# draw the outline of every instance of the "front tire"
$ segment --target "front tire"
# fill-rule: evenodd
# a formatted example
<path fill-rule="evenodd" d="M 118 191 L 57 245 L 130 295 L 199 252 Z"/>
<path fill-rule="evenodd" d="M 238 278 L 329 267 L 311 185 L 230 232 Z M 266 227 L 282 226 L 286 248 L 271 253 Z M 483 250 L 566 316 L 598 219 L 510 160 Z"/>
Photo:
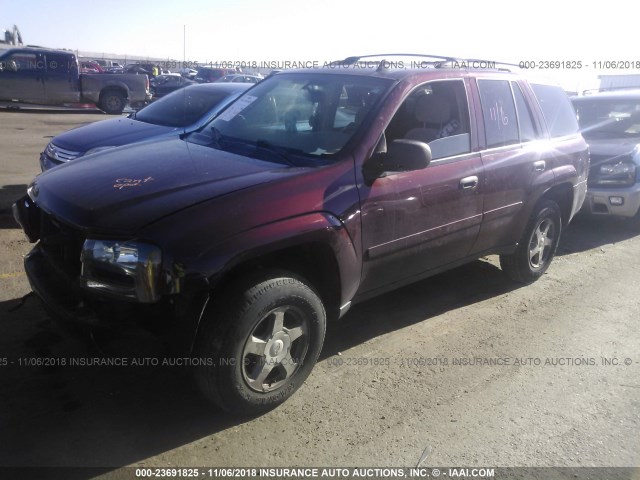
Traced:
<path fill-rule="evenodd" d="M 543 275 L 548 268 L 555 254 L 559 242 L 562 226 L 560 208 L 556 202 L 549 200 L 545 200 L 535 210 L 525 230 L 516 250 L 513 254 L 500 256 L 500 264 L 503 271 L 514 281 L 526 284 L 534 282 Z"/>
<path fill-rule="evenodd" d="M 288 272 L 269 271 L 243 279 L 237 283 L 205 312 L 196 343 L 196 356 L 199 364 L 195 370 L 196 381 L 205 396 L 223 410 L 240 415 L 256 415 L 269 410 L 284 402 L 299 388 L 310 373 L 321 351 L 326 329 L 326 313 L 321 300 L 314 290 L 302 279 Z"/>

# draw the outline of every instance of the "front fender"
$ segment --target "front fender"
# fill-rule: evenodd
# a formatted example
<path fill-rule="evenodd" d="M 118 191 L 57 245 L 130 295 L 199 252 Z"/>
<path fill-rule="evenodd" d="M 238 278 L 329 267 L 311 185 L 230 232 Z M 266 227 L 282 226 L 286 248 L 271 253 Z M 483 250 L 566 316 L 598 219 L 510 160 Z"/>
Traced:
<path fill-rule="evenodd" d="M 338 267 L 340 290 L 340 305 L 345 304 L 354 296 L 359 284 L 361 271 L 361 263 L 354 244 L 344 224 L 335 216 L 326 212 L 316 212 L 285 219 L 259 226 L 232 236 L 204 251 L 198 258 L 201 270 L 207 277 L 212 287 L 219 283 L 226 274 L 244 263 L 291 248 L 305 245 L 320 244 L 330 247 Z"/>

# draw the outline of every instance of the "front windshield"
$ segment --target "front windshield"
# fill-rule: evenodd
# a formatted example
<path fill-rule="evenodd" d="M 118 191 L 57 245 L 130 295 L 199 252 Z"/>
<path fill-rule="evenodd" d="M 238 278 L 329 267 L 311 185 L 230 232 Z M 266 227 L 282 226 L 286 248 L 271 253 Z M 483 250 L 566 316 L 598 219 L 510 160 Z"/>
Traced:
<path fill-rule="evenodd" d="M 632 99 L 593 99 L 573 101 L 583 135 L 587 138 L 619 138 L 640 136 L 640 100 Z"/>
<path fill-rule="evenodd" d="M 349 75 L 298 73 L 276 75 L 261 82 L 249 92 L 241 97 L 221 114 L 205 129 L 216 138 L 216 147 L 230 149 L 241 144 L 276 149 L 281 152 L 318 157 L 327 157 L 338 153 L 349 141 L 366 115 L 376 104 L 392 81 L 386 79 Z"/>
<path fill-rule="evenodd" d="M 216 106 L 220 107 L 231 94 L 229 91 L 225 91 L 212 89 L 205 85 L 193 85 L 173 92 L 142 109 L 136 113 L 134 118 L 139 121 L 152 124 L 173 127 L 186 127 L 192 125 L 201 119 Z"/>

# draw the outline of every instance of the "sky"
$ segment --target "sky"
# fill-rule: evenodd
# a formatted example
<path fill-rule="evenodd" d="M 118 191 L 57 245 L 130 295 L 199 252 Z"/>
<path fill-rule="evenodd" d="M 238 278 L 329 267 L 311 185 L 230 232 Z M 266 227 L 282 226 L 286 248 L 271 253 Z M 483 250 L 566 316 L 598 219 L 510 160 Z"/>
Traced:
<path fill-rule="evenodd" d="M 210 62 L 230 60 L 243 61 L 325 61 L 372 53 L 426 53 L 467 58 L 484 58 L 517 64 L 521 61 L 582 61 L 582 68 L 549 70 L 541 73 L 557 78 L 567 87 L 590 88 L 599 73 L 640 73 L 640 69 L 604 71 L 593 63 L 613 60 L 640 61 L 635 39 L 637 28 L 636 13 L 631 3 L 611 0 L 594 8 L 585 2 L 554 0 L 538 0 L 531 2 L 488 0 L 429 1 L 391 0 L 383 2 L 352 0 L 325 0 L 321 2 L 257 0 L 95 0 L 0 0 L 0 28 L 6 29 L 16 23 L 26 44 L 86 51 L 136 55 L 179 60 Z"/>

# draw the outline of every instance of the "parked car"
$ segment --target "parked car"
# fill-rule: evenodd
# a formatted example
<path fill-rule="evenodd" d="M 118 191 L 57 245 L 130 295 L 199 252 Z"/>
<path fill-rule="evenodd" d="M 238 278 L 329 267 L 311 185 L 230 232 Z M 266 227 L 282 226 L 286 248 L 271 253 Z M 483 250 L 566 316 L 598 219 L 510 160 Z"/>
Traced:
<path fill-rule="evenodd" d="M 190 85 L 196 84 L 196 82 L 185 78 L 177 74 L 162 74 L 150 80 L 150 90 L 154 98 L 159 98 L 164 96 L 167 94 Z"/>
<path fill-rule="evenodd" d="M 92 61 L 100 65 L 105 71 L 112 67 L 121 68 L 123 68 L 122 67 L 118 62 L 110 60 L 102 59 L 97 59 Z"/>
<path fill-rule="evenodd" d="M 208 84 L 188 86 L 182 91 L 172 93 L 125 118 L 112 119 L 93 123 L 67 131 L 53 138 L 40 156 L 40 166 L 43 171 L 92 153 L 140 141 L 182 135 L 197 130 L 207 123 L 221 110 L 250 86 L 245 84 L 224 84 L 218 85 Z"/>
<path fill-rule="evenodd" d="M 152 67 L 146 68 L 140 64 L 129 64 L 124 66 L 123 71 L 124 73 L 137 74 L 148 75 L 146 76 L 152 77 Z"/>
<path fill-rule="evenodd" d="M 101 66 L 101 65 L 96 62 L 92 61 L 81 61 L 80 63 L 81 69 L 81 73 L 104 73 L 105 71 Z"/>
<path fill-rule="evenodd" d="M 111 114 L 121 114 L 128 101 L 132 105 L 143 104 L 151 99 L 148 78 L 135 75 L 112 75 L 80 74 L 78 62 L 75 54 L 65 51 L 26 47 L 9 50 L 0 55 L 0 100 L 17 104 L 61 105 L 88 102 L 94 103 L 105 112 Z"/>
<path fill-rule="evenodd" d="M 126 323 L 145 316 L 157 330 L 164 324 L 167 337 L 188 354 L 200 389 L 219 407 L 235 413 L 261 413 L 285 401 L 305 382 L 322 348 L 327 320 L 342 317 L 353 304 L 489 254 L 499 254 L 503 270 L 515 281 L 529 283 L 541 277 L 551 264 L 563 228 L 583 205 L 589 164 L 588 151 L 569 100 L 561 88 L 548 83 L 529 83 L 522 75 L 502 70 L 461 68 L 457 61 L 428 60 L 435 68 L 391 69 L 392 63 L 362 63 L 350 58 L 340 69 L 299 70 L 275 74 L 251 88 L 204 127 L 186 136 L 105 151 L 44 173 L 31 182 L 27 195 L 14 204 L 14 213 L 31 242 L 39 242 L 24 260 L 31 287 L 59 317 L 78 322 Z"/>
<path fill-rule="evenodd" d="M 217 82 L 221 82 L 224 83 L 228 82 L 233 83 L 250 83 L 254 84 L 259 82 L 264 78 L 260 75 L 242 74 L 229 74 L 231 75 L 226 75 L 220 78 Z"/>
<path fill-rule="evenodd" d="M 591 156 L 591 165 L 587 195 L 584 206 L 586 212 L 596 215 L 611 215 L 633 219 L 636 224 L 640 225 L 640 89 L 610 91 L 572 98 L 582 132 L 589 145 Z"/>
<path fill-rule="evenodd" d="M 230 74 L 234 74 L 238 72 L 234 71 L 236 70 L 219 68 L 202 67 L 197 69 L 197 73 L 194 80 L 199 83 L 211 83 L 216 81 L 224 76 Z"/>
<path fill-rule="evenodd" d="M 197 75 L 198 71 L 197 70 L 185 67 L 185 68 L 180 69 L 180 72 L 179 72 L 182 76 L 191 80 L 195 79 Z"/>
<path fill-rule="evenodd" d="M 123 73 L 124 71 L 123 67 L 119 65 L 114 65 L 116 66 L 109 67 L 107 68 L 106 73 Z"/>

